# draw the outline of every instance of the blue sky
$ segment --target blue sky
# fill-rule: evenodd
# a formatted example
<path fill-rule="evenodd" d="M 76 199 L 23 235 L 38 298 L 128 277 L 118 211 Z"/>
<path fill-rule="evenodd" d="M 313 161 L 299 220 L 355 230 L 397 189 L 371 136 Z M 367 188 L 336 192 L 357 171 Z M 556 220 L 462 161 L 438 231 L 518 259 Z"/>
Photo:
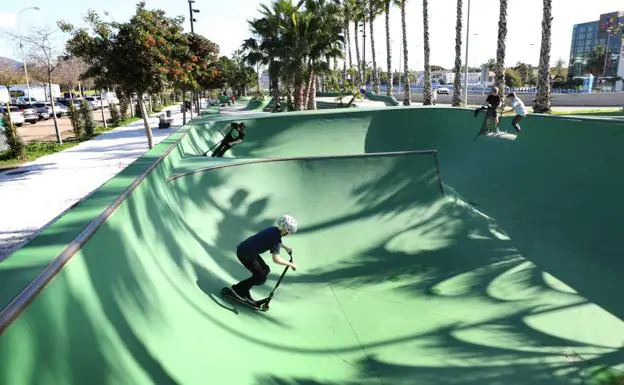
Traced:
<path fill-rule="evenodd" d="M 0 31 L 16 31 L 18 12 L 25 7 L 38 6 L 40 11 L 30 10 L 22 13 L 20 19 L 20 30 L 27 31 L 31 26 L 46 25 L 54 26 L 57 20 L 62 19 L 80 25 L 87 10 L 93 9 L 101 14 L 107 10 L 112 18 L 125 21 L 133 12 L 137 1 L 119 0 L 96 1 L 92 0 L 67 0 L 52 2 L 48 0 L 35 0 L 13 1 L 3 0 L 0 6 Z M 196 16 L 195 30 L 220 45 L 221 54 L 230 55 L 249 36 L 247 20 L 257 16 L 259 3 L 269 3 L 270 0 L 249 0 L 215 1 L 197 0 L 194 6 L 202 11 Z M 540 49 L 542 0 L 511 0 L 509 5 L 506 65 L 512 65 L 521 60 L 537 66 Z M 599 14 L 624 9 L 623 0 L 602 0 L 590 2 L 579 0 L 553 0 L 554 9 L 552 59 L 553 63 L 561 56 L 567 63 L 573 24 L 598 19 Z M 480 64 L 495 56 L 498 13 L 498 0 L 472 0 L 469 61 L 470 65 Z M 432 0 L 429 6 L 430 25 L 431 63 L 451 68 L 454 62 L 455 0 Z M 408 0 L 407 13 L 408 24 L 409 66 L 413 69 L 423 67 L 422 42 L 422 0 Z M 146 0 L 147 8 L 161 8 L 171 15 L 183 15 L 188 19 L 188 3 L 184 0 Z M 399 8 L 391 10 L 393 67 L 398 67 L 401 33 Z M 386 53 L 384 18 L 380 17 L 375 24 L 377 62 L 385 68 Z M 20 58 L 16 44 L 2 34 L 0 38 L 0 56 Z M 370 40 L 367 36 L 367 61 L 371 59 Z M 59 31 L 57 37 L 60 46 L 65 35 Z"/>

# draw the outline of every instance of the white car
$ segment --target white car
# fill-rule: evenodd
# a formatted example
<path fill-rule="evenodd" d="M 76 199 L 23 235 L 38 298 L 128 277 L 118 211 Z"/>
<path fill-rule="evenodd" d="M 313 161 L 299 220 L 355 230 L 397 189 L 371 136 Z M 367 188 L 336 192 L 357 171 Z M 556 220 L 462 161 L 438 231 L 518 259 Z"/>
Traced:
<path fill-rule="evenodd" d="M 437 94 L 444 94 L 448 95 L 450 94 L 450 90 L 446 87 L 438 87 L 436 90 Z"/>
<path fill-rule="evenodd" d="M 22 126 L 25 122 L 25 119 L 22 111 L 17 107 L 10 107 L 10 117 L 13 124 L 18 127 Z M 4 105 L 0 106 L 0 114 L 4 114 L 6 111 L 6 107 L 7 106 Z"/>

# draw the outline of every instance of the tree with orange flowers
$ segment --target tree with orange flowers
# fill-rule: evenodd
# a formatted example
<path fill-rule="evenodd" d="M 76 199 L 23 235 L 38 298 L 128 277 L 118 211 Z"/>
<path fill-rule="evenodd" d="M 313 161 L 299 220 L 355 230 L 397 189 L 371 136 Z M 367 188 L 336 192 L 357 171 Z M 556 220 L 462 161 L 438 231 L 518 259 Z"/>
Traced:
<path fill-rule="evenodd" d="M 147 10 L 143 1 L 137 4 L 135 14 L 126 22 L 110 22 L 102 20 L 96 12 L 90 10 L 85 20 L 89 28 L 76 28 L 71 24 L 60 21 L 58 26 L 64 31 L 72 35 L 66 44 L 66 49 L 69 54 L 85 61 L 89 67 L 81 76 L 85 78 L 106 79 L 108 83 L 116 84 L 119 88 L 135 94 L 138 99 L 143 120 L 149 148 L 153 147 L 152 132 L 147 119 L 147 114 L 143 99 L 144 94 L 161 92 L 173 81 L 179 84 L 194 85 L 193 70 L 189 71 L 190 64 L 181 59 L 188 53 L 187 40 L 182 28 L 183 17 L 168 17 L 163 10 Z"/>

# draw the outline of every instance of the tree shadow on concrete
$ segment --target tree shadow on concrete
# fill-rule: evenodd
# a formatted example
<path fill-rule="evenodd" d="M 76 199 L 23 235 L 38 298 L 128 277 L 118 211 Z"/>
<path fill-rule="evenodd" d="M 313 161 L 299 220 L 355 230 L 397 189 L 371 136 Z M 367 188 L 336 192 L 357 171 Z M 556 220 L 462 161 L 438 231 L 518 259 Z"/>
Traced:
<path fill-rule="evenodd" d="M 413 224 L 396 234 L 392 234 L 380 243 L 372 245 L 359 255 L 340 264 L 299 274 L 291 278 L 292 282 L 339 287 L 355 291 L 386 282 L 394 282 L 393 290 L 439 301 L 467 301 L 474 298 L 493 307 L 514 303 L 514 310 L 498 318 L 490 318 L 480 323 L 471 323 L 468 318 L 457 322 L 468 323 L 471 328 L 489 330 L 527 348 L 532 346 L 547 352 L 523 351 L 513 346 L 485 347 L 453 337 L 454 328 L 437 330 L 426 338 L 432 341 L 427 346 L 435 346 L 449 361 L 478 357 L 483 362 L 494 360 L 527 361 L 564 356 L 566 351 L 601 350 L 605 353 L 594 355 L 590 362 L 552 364 L 543 362 L 478 368 L 476 363 L 472 369 L 450 365 L 434 369 L 415 365 L 401 368 L 391 363 L 382 366 L 365 361 L 369 371 L 361 377 L 382 376 L 384 384 L 411 384 L 414 378 L 423 378 L 422 384 L 487 383 L 488 379 L 499 378 L 504 382 L 523 384 L 543 384 L 554 383 L 554 377 L 579 378 L 579 372 L 591 365 L 611 363 L 613 365 L 622 363 L 610 357 L 622 357 L 622 349 L 595 345 L 560 337 L 536 330 L 526 323 L 526 319 L 539 313 L 552 313 L 588 304 L 587 300 L 574 293 L 559 290 L 544 280 L 544 272 L 526 259 L 504 239 L 499 238 L 504 232 L 496 227 L 494 222 L 478 215 L 467 207 L 448 202 L 427 217 L 413 214 Z M 408 238 L 414 246 L 413 250 L 405 246 L 400 251 L 394 244 L 404 245 Z M 422 243 L 438 245 L 424 250 L 416 246 Z M 424 336 L 411 338 L 421 346 Z M 277 379 L 276 384 L 290 382 Z M 374 349 L 363 344 L 363 350 Z M 562 370 L 573 374 L 561 375 Z M 385 297 L 379 295 L 378 301 L 383 301 Z M 367 290 L 367 296 L 376 295 Z M 305 383 L 309 380 L 296 380 Z"/>

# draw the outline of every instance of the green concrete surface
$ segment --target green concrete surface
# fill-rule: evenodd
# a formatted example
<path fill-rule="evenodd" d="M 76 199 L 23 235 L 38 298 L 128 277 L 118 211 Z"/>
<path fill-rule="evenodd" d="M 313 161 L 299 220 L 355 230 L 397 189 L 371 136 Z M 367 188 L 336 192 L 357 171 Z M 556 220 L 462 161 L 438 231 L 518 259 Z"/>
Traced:
<path fill-rule="evenodd" d="M 482 123 L 469 109 L 400 107 L 240 116 L 207 116 L 196 120 L 149 153 L 142 161 L 150 162 L 167 149 L 172 150 L 93 235 L 73 259 L 0 338 L 0 384 L 272 384 L 276 385 L 435 384 L 616 384 L 624 361 L 624 304 L 621 300 L 622 255 L 620 248 L 624 185 L 619 166 L 624 162 L 624 124 L 613 120 L 529 115 L 522 123 L 523 132 L 517 137 L 472 139 Z M 259 313 L 223 300 L 217 294 L 220 288 L 247 275 L 233 255 L 236 244 L 286 211 L 300 220 L 300 232 L 284 241 L 294 248 L 299 270 L 287 274 L 267 313 Z M 221 139 L 217 131 L 230 122 L 243 120 L 248 124 L 246 140 L 221 159 L 197 156 Z M 46 249 L 46 238 L 27 246 L 16 260 L 52 259 L 59 248 Z M 259 298 L 267 294 L 282 270 L 273 263 L 268 284 L 252 293 Z M 49 235 L 65 234 L 58 246 L 77 231 L 63 228 L 60 221 L 47 229 Z M 60 220 L 97 214 L 99 208 L 87 214 L 88 200 Z M 16 293 L 23 285 L 0 280 L 2 291 Z"/>
<path fill-rule="evenodd" d="M 139 175 L 145 172 L 168 147 L 174 145 L 180 138 L 180 134 L 174 134 L 164 140 L 149 153 L 133 162 L 114 178 L 111 179 L 96 190 L 86 199 L 77 203 L 72 209 L 68 211 L 69 215 L 62 215 L 55 219 L 24 247 L 17 250 L 0 263 L 0 308 L 3 308 L 59 254 L 63 251 L 72 240 L 78 236 L 83 229 L 124 191 L 128 188 Z"/>
<path fill-rule="evenodd" d="M 251 99 L 249 100 L 247 106 L 243 109 L 246 111 L 261 111 L 266 107 L 267 107 L 272 100 L 273 99 L 269 97 L 265 97 L 263 100 Z"/>
<path fill-rule="evenodd" d="M 400 104 L 394 96 L 381 95 L 377 95 L 370 91 L 367 91 L 365 95 L 368 100 L 375 101 L 384 102 L 386 106 L 399 106 Z"/>

